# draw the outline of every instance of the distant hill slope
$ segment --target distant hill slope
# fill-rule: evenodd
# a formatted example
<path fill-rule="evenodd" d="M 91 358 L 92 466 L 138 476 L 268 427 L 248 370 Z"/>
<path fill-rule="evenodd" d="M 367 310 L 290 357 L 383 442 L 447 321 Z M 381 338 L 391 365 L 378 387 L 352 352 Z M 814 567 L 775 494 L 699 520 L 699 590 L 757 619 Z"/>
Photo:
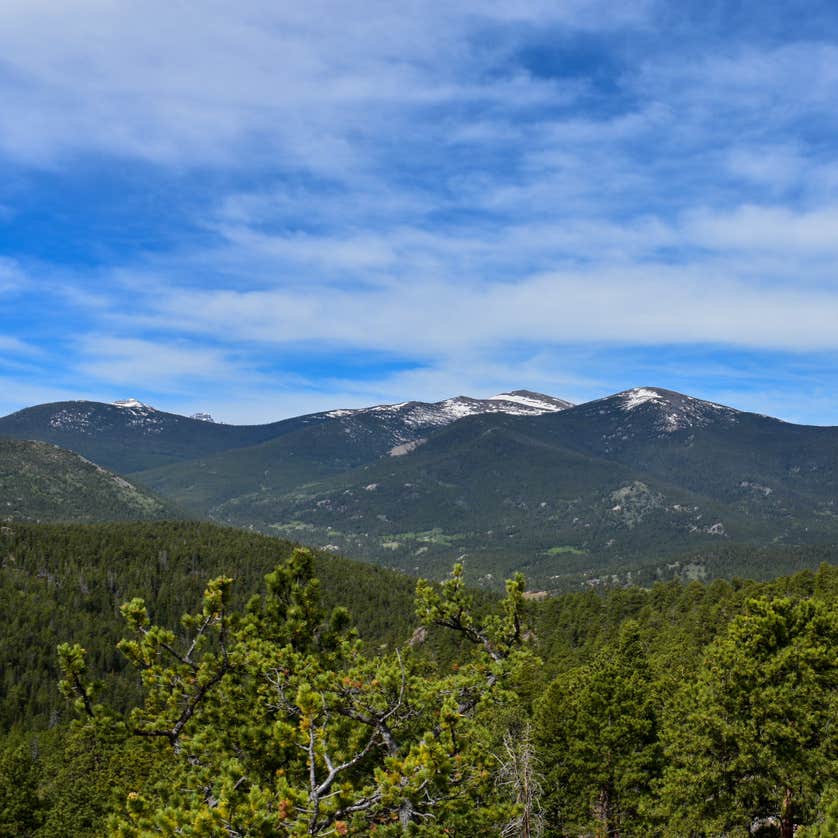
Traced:
<path fill-rule="evenodd" d="M 254 445 L 319 420 L 318 416 L 305 416 L 261 426 L 231 426 L 160 411 L 130 399 L 121 405 L 84 401 L 58 402 L 27 408 L 0 419 L 0 435 L 49 442 L 74 451 L 105 467 L 123 474 L 189 459 L 230 449 Z"/>
<path fill-rule="evenodd" d="M 76 454 L 48 443 L 0 438 L 0 520 L 33 521 L 69 521 L 82 522 L 116 520 L 146 520 L 183 516 L 174 506 Z"/>
<path fill-rule="evenodd" d="M 131 478 L 197 516 L 293 538 L 321 548 L 413 572 L 439 576 L 462 555 L 470 577 L 492 587 L 516 568 L 526 570 L 536 586 L 555 590 L 593 580 L 666 570 L 683 555 L 706 557 L 715 574 L 725 572 L 716 556 L 732 556 L 740 549 L 838 544 L 838 428 L 798 426 L 654 387 L 642 387 L 577 406 L 536 393 L 517 391 L 482 400 L 459 397 L 435 403 L 410 402 L 352 410 L 336 410 L 253 428 L 214 425 L 145 408 L 74 403 L 92 414 L 76 414 L 70 423 L 56 405 L 30 409 L 42 417 L 27 424 L 28 431 L 73 434 L 74 445 L 107 448 Z M 763 554 L 776 573 L 786 571 L 782 555 L 766 549 Z M 163 462 L 156 467 L 127 468 L 141 462 Z M 21 413 L 0 420 L 2 427 Z"/>
<path fill-rule="evenodd" d="M 590 403 L 538 415 L 478 414 L 423 432 L 393 456 L 393 437 L 379 418 L 370 425 L 371 414 L 347 417 L 345 426 L 328 423 L 255 447 L 136 476 L 158 491 L 220 521 L 286 535 L 396 567 L 439 575 L 458 555 L 464 555 L 472 576 L 491 584 L 518 567 L 526 570 L 540 587 L 563 587 L 568 580 L 639 569 L 687 552 L 715 555 L 723 545 L 797 545 L 838 543 L 838 429 L 798 426 L 656 388 L 639 388 Z"/>
<path fill-rule="evenodd" d="M 46 441 L 77 452 L 106 467 L 123 474 L 142 471 L 256 445 L 297 433 L 292 445 L 281 446 L 280 460 L 284 463 L 287 455 L 305 458 L 313 450 L 317 459 L 340 468 L 374 459 L 397 445 L 409 445 L 419 438 L 462 417 L 482 413 L 502 412 L 517 415 L 537 415 L 569 407 L 569 402 L 522 390 L 481 400 L 462 396 L 435 403 L 411 402 L 352 410 L 337 410 L 306 415 L 262 425 L 235 426 L 164 412 L 131 399 L 112 404 L 84 401 L 57 402 L 30 407 L 0 419 L 0 436 Z"/>

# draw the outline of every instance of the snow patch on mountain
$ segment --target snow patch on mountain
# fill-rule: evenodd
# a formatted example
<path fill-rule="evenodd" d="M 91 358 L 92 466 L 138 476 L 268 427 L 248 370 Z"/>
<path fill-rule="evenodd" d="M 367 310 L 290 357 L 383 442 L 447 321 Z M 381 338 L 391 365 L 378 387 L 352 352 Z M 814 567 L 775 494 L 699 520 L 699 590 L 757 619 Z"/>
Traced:
<path fill-rule="evenodd" d="M 466 396 L 457 396 L 434 403 L 411 401 L 392 404 L 383 404 L 354 410 L 346 409 L 332 410 L 322 415 L 343 422 L 345 433 L 353 439 L 363 439 L 370 433 L 369 418 L 375 417 L 375 425 L 389 436 L 391 448 L 388 452 L 391 456 L 403 456 L 425 440 L 428 433 L 446 426 L 462 418 L 489 413 L 522 416 L 534 416 L 562 410 L 572 405 L 568 402 L 548 396 L 528 391 L 516 391 L 484 399 L 477 399 Z"/>
<path fill-rule="evenodd" d="M 461 418 L 491 411 L 478 400 L 467 397 L 460 396 L 445 400 L 431 407 L 437 407 L 441 413 L 441 415 L 454 421 Z"/>
<path fill-rule="evenodd" d="M 644 405 L 650 405 L 655 412 L 654 424 L 661 433 L 673 433 L 677 431 L 708 426 L 712 422 L 721 420 L 735 422 L 739 411 L 722 405 L 671 391 L 655 388 L 633 388 L 609 398 L 618 400 L 621 409 L 626 412 L 631 412 Z"/>
<path fill-rule="evenodd" d="M 130 409 L 136 410 L 137 409 L 146 411 L 155 409 L 133 398 L 115 400 L 112 405 L 119 408 Z"/>
<path fill-rule="evenodd" d="M 410 404 L 410 402 L 403 402 L 401 403 L 382 405 L 378 405 L 363 410 L 370 412 L 393 412 L 398 411 Z"/>
<path fill-rule="evenodd" d="M 655 390 L 644 388 L 637 388 L 620 395 L 624 396 L 623 405 L 624 409 L 631 410 L 641 405 L 650 402 L 661 403 L 665 402 Z"/>
<path fill-rule="evenodd" d="M 133 398 L 128 398 L 112 402 L 113 406 L 125 411 L 127 415 L 126 426 L 139 429 L 146 433 L 157 434 L 163 432 L 164 421 L 158 410 Z"/>
<path fill-rule="evenodd" d="M 391 415 L 408 427 L 441 427 L 464 417 L 489 413 L 502 413 L 512 415 L 535 415 L 562 410 L 573 405 L 568 402 L 548 396 L 527 391 L 515 391 L 494 396 L 487 399 L 478 399 L 466 396 L 457 396 L 434 403 L 428 403 L 411 401 L 393 404 L 387 404 L 353 410 L 342 409 L 330 411 L 326 415 L 333 418 L 374 414 Z"/>
<path fill-rule="evenodd" d="M 64 409 L 57 411 L 50 416 L 48 421 L 51 428 L 64 431 L 68 430 L 84 433 L 92 433 L 95 429 L 93 426 L 92 418 L 94 412 L 92 408 L 81 407 L 74 409 Z"/>
<path fill-rule="evenodd" d="M 572 403 L 552 397 L 528 391 L 513 391 L 511 392 L 503 393 L 490 397 L 489 401 L 503 402 L 512 405 L 519 405 L 528 409 L 523 412 L 529 415 L 539 415 L 543 413 L 556 412 L 572 407 Z M 511 408 L 507 408 L 504 412 L 515 412 Z"/>

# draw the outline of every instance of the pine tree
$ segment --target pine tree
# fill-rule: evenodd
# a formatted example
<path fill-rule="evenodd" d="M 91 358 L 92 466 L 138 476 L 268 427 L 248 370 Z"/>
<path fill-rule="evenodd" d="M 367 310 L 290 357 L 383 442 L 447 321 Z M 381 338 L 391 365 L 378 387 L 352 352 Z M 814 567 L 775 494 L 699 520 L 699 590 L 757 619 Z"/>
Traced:
<path fill-rule="evenodd" d="M 27 838 L 34 835 L 42 819 L 43 811 L 43 803 L 38 793 L 40 766 L 25 746 L 7 748 L 0 752 L 0 835 L 18 836 L 16 838 Z"/>
<path fill-rule="evenodd" d="M 496 824 L 515 804 L 497 806 L 492 795 L 489 717 L 509 700 L 502 686 L 519 642 L 522 580 L 512 582 L 502 616 L 479 621 L 468 610 L 459 578 L 438 594 L 419 584 L 419 610 L 433 622 L 447 624 L 453 619 L 477 643 L 472 660 L 446 676 L 435 673 L 408 649 L 367 657 L 342 608 L 327 615 L 321 610 L 311 553 L 300 549 L 266 578 L 266 593 L 252 600 L 244 613 L 230 611 L 231 580 L 223 576 L 208 584 L 200 612 L 183 617 L 181 634 L 152 624 L 143 601 L 134 599 L 122 608 L 135 637 L 120 642 L 121 650 L 142 673 L 145 703 L 131 713 L 128 726 L 137 736 L 170 744 L 172 755 L 153 788 L 129 793 L 125 813 L 110 820 L 110 834 L 130 838 L 156 832 L 196 835 L 343 835 L 440 834 L 440 824 Z M 78 707 L 96 723 L 100 714 L 84 681 L 81 651 L 71 647 L 62 651 L 65 691 L 79 696 Z"/>
<path fill-rule="evenodd" d="M 606 648 L 589 664 L 557 677 L 536 705 L 535 729 L 548 790 L 545 799 L 551 822 L 559 826 L 563 835 L 590 834 L 610 838 L 648 834 L 643 825 L 650 798 L 650 784 L 660 770 L 660 748 L 658 742 L 657 704 L 651 686 L 651 677 L 636 622 L 630 621 L 624 625 L 616 648 Z"/>
<path fill-rule="evenodd" d="M 838 610 L 835 605 L 811 600 L 795 602 L 785 598 L 752 600 L 746 613 L 733 620 L 726 634 L 710 645 L 696 683 L 687 685 L 669 711 L 665 742 L 668 765 L 662 788 L 663 812 L 671 835 L 746 835 L 755 820 L 773 819 L 779 824 L 783 838 L 791 838 L 796 825 L 808 822 L 822 789 L 835 780 L 838 755 L 835 724 L 838 690 Z"/>

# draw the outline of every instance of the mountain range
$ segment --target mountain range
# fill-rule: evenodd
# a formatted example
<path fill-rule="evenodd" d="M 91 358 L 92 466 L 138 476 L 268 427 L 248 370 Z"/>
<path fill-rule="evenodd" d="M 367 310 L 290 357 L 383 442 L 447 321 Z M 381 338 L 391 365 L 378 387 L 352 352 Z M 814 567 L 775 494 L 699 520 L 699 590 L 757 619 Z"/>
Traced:
<path fill-rule="evenodd" d="M 354 410 L 334 410 L 257 426 L 234 426 L 162 412 L 130 399 L 115 406 L 89 402 L 64 402 L 30 408 L 0 419 L 0 436 L 43 440 L 68 448 L 126 477 L 195 516 L 289 537 L 326 549 L 413 572 L 440 576 L 460 556 L 471 578 L 490 586 L 514 569 L 523 569 L 538 588 L 555 589 L 584 580 L 637 579 L 639 573 L 665 574 L 675 567 L 702 574 L 713 556 L 736 549 L 773 551 L 771 573 L 786 571 L 782 558 L 801 546 L 838 544 L 838 428 L 799 426 L 654 387 L 642 387 L 576 406 L 563 400 L 520 389 L 484 400 L 461 396 L 436 403 L 409 402 Z"/>

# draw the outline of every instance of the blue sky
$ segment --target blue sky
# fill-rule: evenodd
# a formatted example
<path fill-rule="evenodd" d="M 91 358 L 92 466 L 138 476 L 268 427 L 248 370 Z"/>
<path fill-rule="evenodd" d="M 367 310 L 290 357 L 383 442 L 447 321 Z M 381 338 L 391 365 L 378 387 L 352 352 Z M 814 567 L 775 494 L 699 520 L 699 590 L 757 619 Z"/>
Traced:
<path fill-rule="evenodd" d="M 795 421 L 838 425 L 838 13 L 834 3 L 636 2 L 508 0 L 504 2 L 327 2 L 120 0 L 8 0 L 0 6 L 0 414 L 52 399 L 135 397 L 176 413 L 207 410 L 227 422 L 260 422 L 320 409 L 531 388 L 579 402 L 633 386 L 659 385 Z"/>

